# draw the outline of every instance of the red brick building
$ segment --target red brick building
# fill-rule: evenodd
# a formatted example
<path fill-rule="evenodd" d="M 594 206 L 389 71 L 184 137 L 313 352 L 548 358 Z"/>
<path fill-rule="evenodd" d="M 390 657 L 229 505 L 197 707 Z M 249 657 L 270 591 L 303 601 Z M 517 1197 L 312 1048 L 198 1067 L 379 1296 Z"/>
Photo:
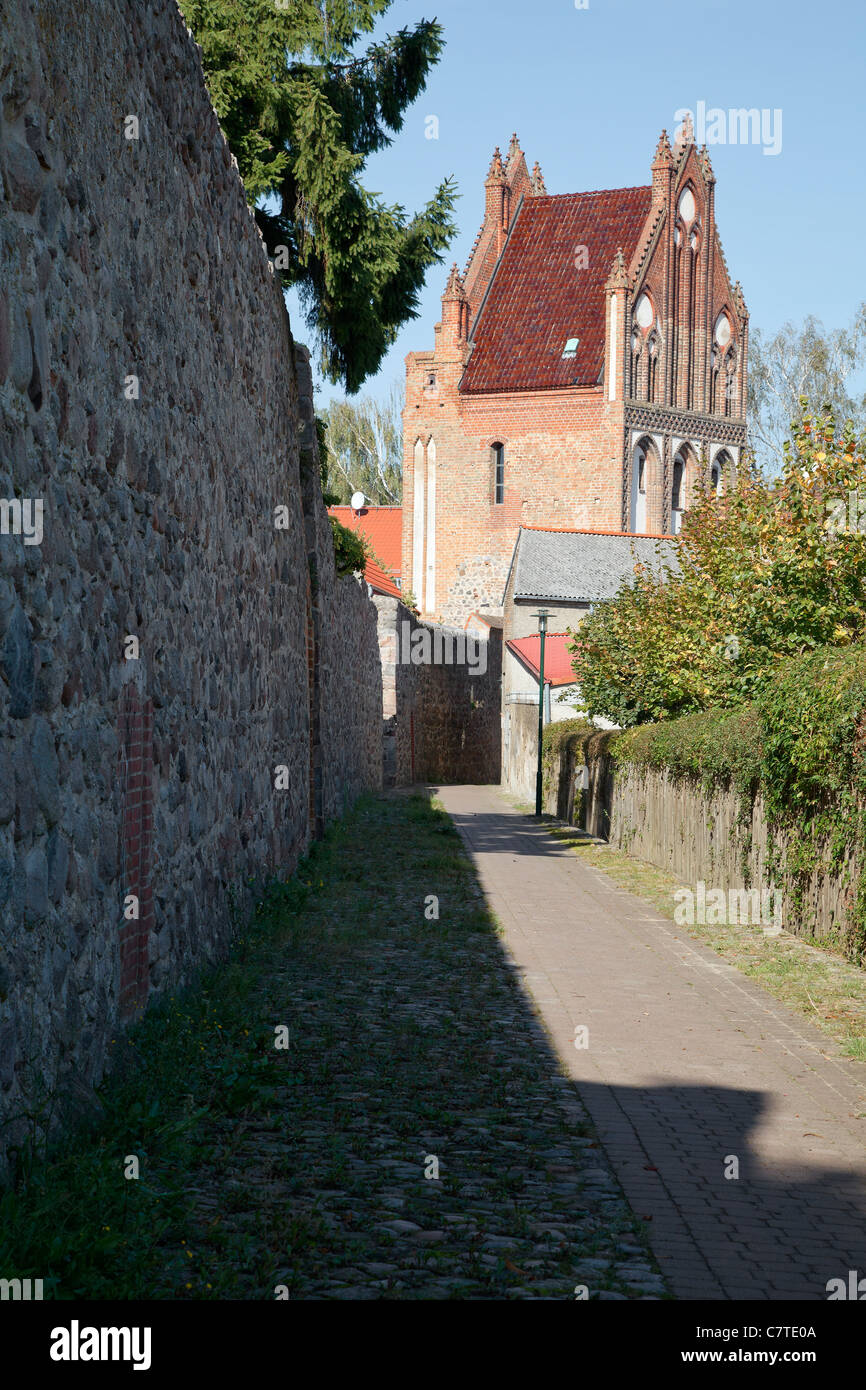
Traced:
<path fill-rule="evenodd" d="M 496 150 L 485 185 L 485 216 L 464 274 L 451 270 L 432 351 L 408 354 L 404 420 L 403 589 L 414 594 L 423 615 L 461 624 L 475 608 L 498 609 L 519 525 L 543 525 L 616 532 L 675 533 L 700 476 L 721 490 L 745 443 L 748 314 L 739 284 L 731 284 L 716 227 L 713 174 L 706 148 L 697 149 L 687 126 L 672 147 L 663 131 L 646 186 L 549 197 L 537 163 L 531 175 L 515 135 L 504 161 Z"/>

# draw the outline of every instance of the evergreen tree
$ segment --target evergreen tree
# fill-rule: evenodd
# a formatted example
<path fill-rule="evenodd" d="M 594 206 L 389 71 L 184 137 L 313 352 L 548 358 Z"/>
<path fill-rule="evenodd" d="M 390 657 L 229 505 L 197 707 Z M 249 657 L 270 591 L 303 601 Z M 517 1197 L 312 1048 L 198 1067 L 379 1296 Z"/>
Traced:
<path fill-rule="evenodd" d="M 443 49 L 442 27 L 426 20 L 355 52 L 360 39 L 371 32 L 393 0 L 179 0 L 181 11 L 201 48 L 210 93 L 274 264 L 286 286 L 298 286 L 310 328 L 319 340 L 322 370 L 352 393 L 377 369 L 404 322 L 415 316 L 427 268 L 439 261 L 453 234 L 454 185 L 447 179 L 422 210 L 410 218 L 401 205 L 388 205 L 358 182 L 368 156 L 388 146 Z"/>

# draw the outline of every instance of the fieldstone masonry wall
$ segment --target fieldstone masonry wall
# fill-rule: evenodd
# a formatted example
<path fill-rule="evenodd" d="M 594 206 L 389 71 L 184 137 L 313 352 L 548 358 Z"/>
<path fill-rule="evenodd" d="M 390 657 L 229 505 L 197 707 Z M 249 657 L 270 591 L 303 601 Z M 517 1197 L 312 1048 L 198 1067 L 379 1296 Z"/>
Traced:
<path fill-rule="evenodd" d="M 363 791 L 382 786 L 382 687 L 376 610 L 362 583 L 336 578 L 331 524 L 322 501 L 309 352 L 300 344 L 295 349 L 299 399 L 300 475 L 308 566 L 308 665 L 312 718 L 311 743 L 311 811 L 318 834 L 328 821 L 344 813 Z"/>
<path fill-rule="evenodd" d="M 379 596 L 374 600 L 379 613 L 379 643 L 382 655 L 384 735 L 384 784 L 391 786 L 421 782 L 449 784 L 498 784 L 501 768 L 501 715 L 502 633 L 494 628 L 488 640 L 469 638 L 463 630 L 422 622 L 396 599 Z M 467 639 L 471 645 L 463 651 L 466 659 L 448 660 L 448 653 L 456 656 Z M 428 653 L 431 659 L 412 659 Z"/>
<path fill-rule="evenodd" d="M 534 806 L 536 793 L 538 730 L 538 704 L 536 700 L 530 702 L 510 702 L 504 705 L 502 717 L 502 786 L 510 795 Z"/>
<path fill-rule="evenodd" d="M 381 786 L 381 696 L 375 612 L 360 584 L 336 579 L 329 525 L 319 496 L 308 356 L 293 343 L 283 299 L 206 91 L 197 48 L 173 0 L 4 0 L 0 44 L 0 499 L 43 500 L 43 543 L 0 533 L 0 1152 L 19 1140 L 43 1103 L 61 1112 L 74 1087 L 89 1089 L 100 1077 L 117 1021 L 224 950 L 230 931 L 227 888 L 294 865 L 315 832 L 366 788 Z"/>
<path fill-rule="evenodd" d="M 696 892 L 699 881 L 708 889 L 775 889 L 780 895 L 782 928 L 810 939 L 847 935 L 861 870 L 852 850 L 838 868 L 834 868 L 830 844 L 820 845 L 815 868 L 805 881 L 795 872 L 798 845 L 787 832 L 771 834 L 760 790 L 743 806 L 738 793 L 725 785 L 706 790 L 695 779 L 672 775 L 666 770 L 616 765 L 603 740 L 596 739 L 585 762 L 581 744 L 568 740 L 551 756 L 544 786 L 544 811 L 609 842 L 612 847 L 656 866 Z M 524 784 L 535 764 L 528 738 L 522 747 Z M 516 788 L 522 773 L 516 760 L 509 765 L 509 781 Z"/>

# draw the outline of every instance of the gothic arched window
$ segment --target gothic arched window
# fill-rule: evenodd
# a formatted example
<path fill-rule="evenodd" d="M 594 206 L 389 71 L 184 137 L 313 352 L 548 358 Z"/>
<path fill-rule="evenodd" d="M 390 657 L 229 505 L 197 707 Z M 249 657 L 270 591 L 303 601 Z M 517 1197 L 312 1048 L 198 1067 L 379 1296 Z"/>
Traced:
<path fill-rule="evenodd" d="M 493 496 L 494 504 L 504 504 L 505 480 L 505 446 L 501 443 L 494 443 L 491 447 L 491 459 L 493 471 Z"/>
<path fill-rule="evenodd" d="M 640 398 L 641 394 L 642 338 L 639 332 L 636 328 L 632 333 L 631 344 L 631 395 Z"/>
<path fill-rule="evenodd" d="M 632 395 L 640 399 L 651 399 L 650 388 L 651 365 L 649 359 L 648 335 L 653 326 L 655 313 L 652 301 L 648 293 L 644 291 L 639 294 L 635 303 L 632 321 L 631 349 L 632 353 L 632 372 L 631 387 Z"/>
<path fill-rule="evenodd" d="M 733 343 L 725 354 L 724 363 L 724 376 L 725 380 L 724 391 L 725 395 L 724 406 L 724 413 L 727 417 L 733 414 L 733 403 L 736 398 L 737 392 L 736 365 L 736 356 Z"/>
<path fill-rule="evenodd" d="M 719 380 L 721 360 L 718 348 L 713 346 L 711 360 L 710 392 L 709 409 L 710 413 L 717 413 L 718 407 Z"/>
<path fill-rule="evenodd" d="M 732 414 L 731 401 L 736 392 L 736 384 L 734 375 L 736 362 L 732 323 L 727 310 L 723 309 L 717 316 L 713 326 L 713 339 L 710 390 L 710 412 L 725 415 Z"/>
<path fill-rule="evenodd" d="M 645 435 L 634 444 L 631 461 L 630 498 L 629 518 L 631 531 L 638 534 L 658 534 L 662 532 L 666 504 L 662 462 L 658 447 L 652 436 Z"/>
<path fill-rule="evenodd" d="M 681 526 L 681 515 L 684 509 L 683 489 L 685 466 L 683 458 L 678 454 L 674 461 L 673 468 L 671 506 L 671 530 L 673 534 L 678 534 Z"/>
<path fill-rule="evenodd" d="M 637 533 L 645 531 L 646 527 L 646 453 L 643 446 L 639 445 L 634 449 L 632 464 L 632 486 L 630 528 L 632 532 Z"/>
<path fill-rule="evenodd" d="M 711 492 L 720 497 L 733 480 L 733 466 L 731 458 L 726 450 L 721 450 L 716 456 L 711 467 L 710 476 L 710 482 Z"/>
<path fill-rule="evenodd" d="M 652 403 L 656 403 L 658 386 L 658 367 L 661 349 L 661 341 L 657 331 L 653 330 L 648 339 L 648 370 L 647 399 Z"/>

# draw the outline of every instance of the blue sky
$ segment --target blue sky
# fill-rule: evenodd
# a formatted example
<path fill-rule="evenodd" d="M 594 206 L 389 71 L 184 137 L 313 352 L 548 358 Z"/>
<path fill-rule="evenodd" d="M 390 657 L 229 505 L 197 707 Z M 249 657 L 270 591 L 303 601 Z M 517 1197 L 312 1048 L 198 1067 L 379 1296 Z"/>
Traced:
<path fill-rule="evenodd" d="M 429 271 L 419 318 L 406 326 L 377 376 L 368 380 L 361 392 L 382 395 L 393 381 L 402 379 L 406 352 L 430 347 L 451 260 L 463 267 L 483 216 L 483 183 L 495 144 L 505 151 L 514 130 L 530 164 L 539 159 L 549 194 L 649 183 L 652 155 L 662 126 L 673 136 L 678 109 L 753 107 L 781 112 L 781 150 L 768 156 L 758 144 L 715 144 L 709 148 L 717 179 L 717 219 L 731 275 L 742 281 L 753 326 L 769 331 L 813 313 L 830 328 L 846 325 L 866 293 L 861 231 L 866 221 L 864 58 L 866 51 L 866 9 L 861 0 L 684 0 L 588 0 L 588 9 L 576 9 L 574 0 L 396 0 L 381 27 L 383 33 L 434 16 L 445 28 L 446 51 L 391 147 L 368 161 L 365 186 L 414 212 L 442 178 L 452 175 L 459 185 L 458 233 L 443 266 Z M 288 297 L 294 335 L 304 342 L 310 338 L 296 301 Z M 320 404 L 343 393 L 316 376 Z M 425 139 L 425 120 L 438 116 L 439 139 Z"/>

